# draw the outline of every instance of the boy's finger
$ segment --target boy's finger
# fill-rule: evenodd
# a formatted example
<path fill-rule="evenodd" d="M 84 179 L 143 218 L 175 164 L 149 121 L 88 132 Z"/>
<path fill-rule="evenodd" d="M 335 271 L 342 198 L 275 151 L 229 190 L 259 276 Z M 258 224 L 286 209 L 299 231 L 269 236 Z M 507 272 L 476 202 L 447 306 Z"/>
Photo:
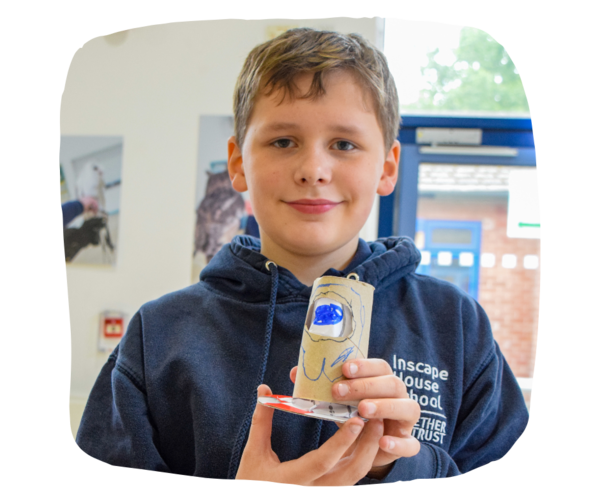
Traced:
<path fill-rule="evenodd" d="M 319 484 L 328 485 L 353 485 L 367 475 L 372 468 L 376 456 L 380 448 L 379 443 L 384 431 L 383 422 L 379 420 L 372 420 L 366 424 L 362 433 L 356 442 L 354 450 L 350 456 L 344 459 L 339 467 L 333 472 L 328 474 L 319 481 Z"/>
<path fill-rule="evenodd" d="M 345 377 L 350 378 L 348 379 L 363 377 L 371 377 L 387 375 L 392 375 L 393 372 L 389 364 L 385 360 L 372 358 L 373 359 L 356 359 L 346 362 L 342 367 L 342 371 Z"/>
<path fill-rule="evenodd" d="M 257 401 L 252 419 L 247 445 L 250 449 L 271 449 L 271 444 L 272 418 L 273 417 L 274 409 L 264 406 Z M 270 394 L 272 394 L 269 386 L 263 384 L 258 387 L 257 393 L 258 397 Z"/>
<path fill-rule="evenodd" d="M 297 372 L 298 367 L 297 366 L 293 368 L 292 368 L 290 372 L 290 377 L 291 381 L 295 384 L 295 383 Z"/>
<path fill-rule="evenodd" d="M 358 406 L 358 411 L 361 416 L 369 419 L 374 418 L 395 420 L 403 423 L 403 427 L 410 427 L 411 431 L 413 426 L 419 419 L 421 412 L 420 406 L 415 400 L 408 398 L 397 398 L 395 399 L 384 399 L 362 400 Z"/>
<path fill-rule="evenodd" d="M 347 450 L 358 437 L 364 428 L 364 421 L 357 418 L 353 418 L 348 421 L 331 437 L 319 448 L 308 453 L 296 460 L 285 463 L 287 469 L 296 476 L 300 475 L 303 480 L 297 483 L 309 483 L 321 477 L 332 469 L 344 455 Z"/>
<path fill-rule="evenodd" d="M 411 457 L 416 455 L 420 450 L 420 442 L 412 436 L 402 438 L 385 435 L 379 440 L 379 445 L 381 449 L 397 458 L 404 457 Z"/>
<path fill-rule="evenodd" d="M 377 420 L 373 420 L 368 422 L 361 436 L 358 440 L 352 456 L 357 459 L 357 465 L 363 465 L 366 469 L 365 474 L 368 472 L 379 449 L 379 442 L 384 433 L 383 421 Z"/>
<path fill-rule="evenodd" d="M 376 377 L 351 379 L 342 381 L 337 383 L 332 386 L 332 393 L 336 401 L 348 401 L 378 398 L 408 398 L 405 384 L 397 377 L 393 375 L 386 375 Z"/>

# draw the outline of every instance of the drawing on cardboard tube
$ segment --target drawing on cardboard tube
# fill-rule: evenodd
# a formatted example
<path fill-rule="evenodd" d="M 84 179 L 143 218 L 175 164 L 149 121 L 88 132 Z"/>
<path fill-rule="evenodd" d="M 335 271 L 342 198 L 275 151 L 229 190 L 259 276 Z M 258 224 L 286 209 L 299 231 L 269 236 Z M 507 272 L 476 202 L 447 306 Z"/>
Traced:
<path fill-rule="evenodd" d="M 373 294 L 374 288 L 370 285 L 356 280 L 327 276 L 316 279 L 314 283 L 304 328 L 299 358 L 297 375 L 293 396 L 297 398 L 329 402 L 333 402 L 331 391 L 332 383 L 345 379 L 341 367 L 350 358 L 367 358 Z M 348 405 L 357 405 L 358 402 L 342 402 Z"/>
<path fill-rule="evenodd" d="M 338 364 L 343 364 L 350 356 L 354 350 L 355 349 L 354 347 L 350 347 L 343 350 L 338 357 L 331 365 L 331 367 L 332 367 Z"/>
<path fill-rule="evenodd" d="M 334 402 L 331 390 L 333 383 L 346 379 L 342 373 L 342 364 L 351 359 L 368 357 L 369 336 L 374 286 L 352 279 L 326 276 L 317 279 L 314 283 L 304 326 L 294 389 L 292 397 L 273 395 L 259 397 L 259 402 L 266 406 L 280 410 L 315 418 L 343 422 L 353 417 L 358 417 L 357 401 Z"/>

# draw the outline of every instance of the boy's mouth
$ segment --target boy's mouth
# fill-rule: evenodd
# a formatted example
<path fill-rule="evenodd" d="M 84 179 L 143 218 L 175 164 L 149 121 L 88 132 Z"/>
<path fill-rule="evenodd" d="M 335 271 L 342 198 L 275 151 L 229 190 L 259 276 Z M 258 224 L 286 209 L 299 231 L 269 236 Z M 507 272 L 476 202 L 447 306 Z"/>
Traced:
<path fill-rule="evenodd" d="M 298 200 L 286 202 L 286 204 L 303 213 L 313 214 L 317 214 L 326 212 L 332 209 L 341 203 L 324 199 L 301 199 Z"/>

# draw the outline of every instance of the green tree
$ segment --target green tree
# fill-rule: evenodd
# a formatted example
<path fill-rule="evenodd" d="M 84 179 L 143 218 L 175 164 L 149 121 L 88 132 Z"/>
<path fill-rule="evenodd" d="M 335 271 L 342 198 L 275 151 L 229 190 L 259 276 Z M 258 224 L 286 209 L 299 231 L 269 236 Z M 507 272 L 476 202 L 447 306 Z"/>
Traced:
<path fill-rule="evenodd" d="M 435 59 L 439 52 L 439 48 L 427 53 L 428 64 L 420 69 L 427 82 L 427 88 L 422 90 L 418 101 L 406 107 L 412 110 L 522 112 L 529 112 L 527 101 L 521 80 L 517 70 L 504 48 L 486 33 L 478 29 L 465 27 L 461 30 L 459 47 L 453 51 L 456 59 L 452 65 L 441 64 Z"/>

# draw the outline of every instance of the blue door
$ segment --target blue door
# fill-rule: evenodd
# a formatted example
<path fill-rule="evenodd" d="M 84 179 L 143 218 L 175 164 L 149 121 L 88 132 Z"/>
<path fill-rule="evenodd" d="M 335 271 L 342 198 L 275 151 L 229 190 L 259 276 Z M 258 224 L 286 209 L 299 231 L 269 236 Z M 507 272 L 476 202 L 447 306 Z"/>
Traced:
<path fill-rule="evenodd" d="M 471 295 L 474 299 L 478 300 L 479 278 L 479 267 L 481 244 L 481 221 L 461 221 L 417 219 L 416 231 L 416 241 L 421 249 L 422 261 L 416 271 L 417 273 L 428 275 L 451 282 Z"/>

